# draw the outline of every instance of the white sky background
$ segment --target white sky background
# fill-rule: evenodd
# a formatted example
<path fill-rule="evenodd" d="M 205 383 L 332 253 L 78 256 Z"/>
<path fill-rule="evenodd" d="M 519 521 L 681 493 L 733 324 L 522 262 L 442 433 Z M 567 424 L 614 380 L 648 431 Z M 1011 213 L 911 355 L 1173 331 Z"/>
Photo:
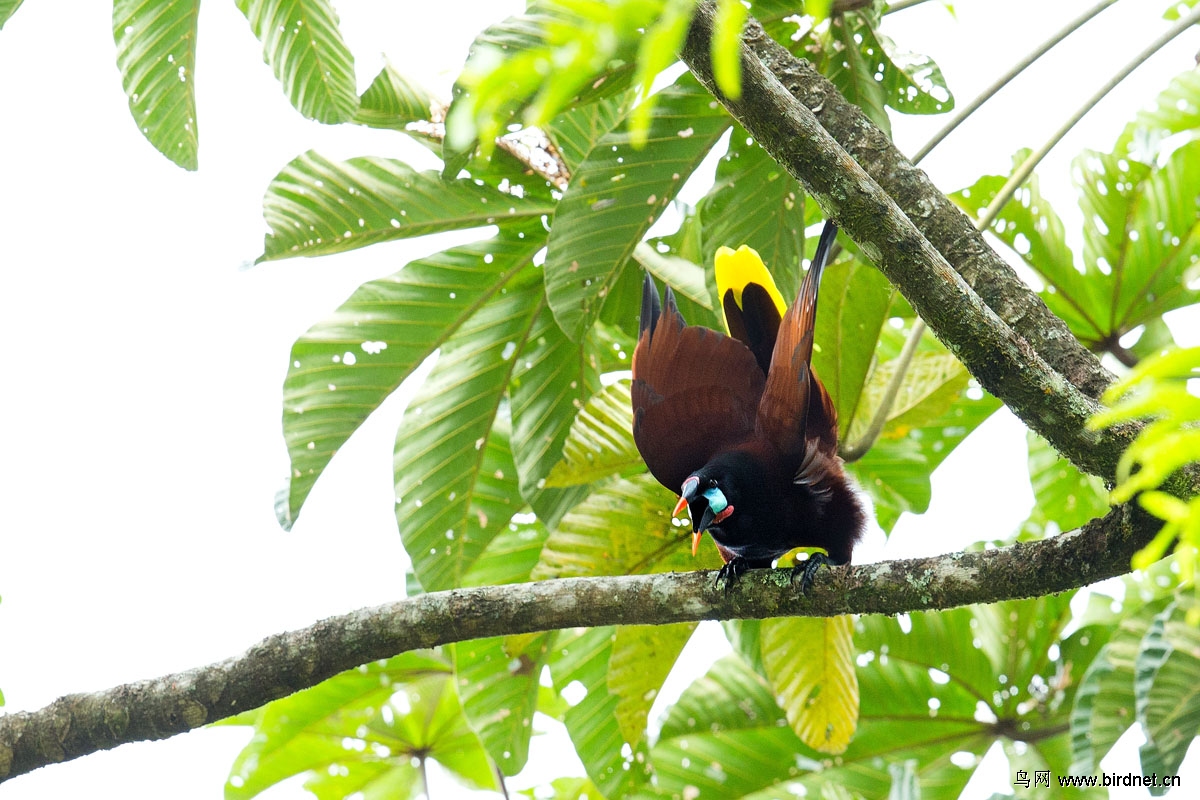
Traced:
<path fill-rule="evenodd" d="M 405 158 L 421 169 L 435 166 L 431 156 L 399 134 L 306 122 L 288 105 L 235 5 L 211 0 L 201 10 L 197 75 L 201 168 L 189 175 L 160 156 L 136 133 L 114 63 L 109 3 L 28 1 L 0 33 L 0 355 L 6 368 L 0 410 L 6 423 L 0 494 L 0 680 L 10 711 L 39 708 L 63 693 L 94 690 L 203 664 L 238 653 L 265 635 L 402 596 L 406 561 L 393 517 L 391 451 L 401 404 L 389 401 L 340 452 L 311 495 L 292 533 L 275 523 L 272 500 L 288 469 L 280 425 L 280 390 L 292 341 L 361 284 L 471 233 L 388 244 L 329 259 L 296 259 L 243 270 L 262 250 L 261 198 L 269 181 L 288 160 L 311 147 L 335 158 L 372 154 Z M 1050 55 L 939 148 L 923 165 L 943 190 L 957 189 L 985 171 L 1004 172 L 1014 149 L 1038 146 L 1080 102 L 1165 26 L 1146 10 L 1166 3 L 1124 0 Z M 860 552 L 860 560 L 944 553 L 979 538 L 1005 537 L 1026 515 L 1030 504 L 1021 427 L 1010 419 L 993 421 L 934 477 L 934 509 L 922 518 L 905 518 L 885 548 L 878 539 Z M 197 732 L 158 743 L 132 745 L 25 775 L 3 786 L 5 797 L 216 798 L 247 730 L 229 728 Z M 936 3 L 888 17 L 883 30 L 907 49 L 935 56 L 961 103 L 1092 1 L 959 0 L 956 20 Z M 445 93 L 476 31 L 522 5 L 517 2 L 340 0 L 338 7 L 364 88 L 387 57 L 403 72 Z M 1194 61 L 1200 33 L 1192 30 L 1127 81 L 1042 166 L 1043 185 L 1071 229 L 1079 224 L 1065 170 L 1081 147 L 1108 148 L 1126 119 Z M 895 136 L 903 151 L 913 152 L 944 120 L 895 117 Z M 994 784 L 978 787 L 977 797 L 1011 787 L 1002 762 L 991 759 Z M 1138 771 L 1135 748 L 1126 747 L 1108 771 Z M 307 797 L 293 781 L 266 797 Z M 452 784 L 434 785 L 438 800 L 458 794 Z M 1184 786 L 1200 785 L 1200 770 L 1191 767 Z"/>

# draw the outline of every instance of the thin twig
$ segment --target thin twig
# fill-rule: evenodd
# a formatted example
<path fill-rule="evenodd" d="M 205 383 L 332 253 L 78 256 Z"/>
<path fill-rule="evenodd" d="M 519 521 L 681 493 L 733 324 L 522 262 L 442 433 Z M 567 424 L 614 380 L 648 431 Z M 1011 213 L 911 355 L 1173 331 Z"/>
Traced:
<path fill-rule="evenodd" d="M 1076 31 L 1098 14 L 1113 4 L 1118 0 L 1104 0 L 1070 22 L 1020 61 L 988 87 L 968 104 L 957 112 L 950 121 L 929 140 L 911 159 L 913 164 L 917 164 L 945 139 L 954 130 L 973 113 L 1042 56 L 1072 33 Z"/>
<path fill-rule="evenodd" d="M 855 461 L 865 455 L 876 442 L 891 415 L 892 409 L 920 341 L 926 329 L 924 321 L 918 317 L 909 333 L 901 352 L 895 360 L 895 369 L 886 387 L 880 403 L 867 429 L 857 441 L 844 447 L 839 455 L 848 463 Z"/>

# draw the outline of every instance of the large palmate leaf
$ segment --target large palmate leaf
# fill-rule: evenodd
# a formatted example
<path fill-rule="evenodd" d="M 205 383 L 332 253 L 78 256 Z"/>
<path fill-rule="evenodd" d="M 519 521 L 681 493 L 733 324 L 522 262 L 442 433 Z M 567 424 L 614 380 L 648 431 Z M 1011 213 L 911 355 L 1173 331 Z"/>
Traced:
<path fill-rule="evenodd" d="M 854 735 L 859 711 L 859 690 L 856 672 L 853 634 L 854 620 L 848 615 L 826 618 L 792 618 L 764 620 L 761 625 L 762 656 L 767 676 L 787 714 L 790 725 L 805 744 L 820 752 L 838 754 L 844 752 Z"/>
<path fill-rule="evenodd" d="M 353 57 L 342 38 L 336 13 L 328 0 L 236 0 L 236 4 L 247 18 L 256 37 L 262 42 L 264 59 L 270 66 L 292 105 L 306 117 L 325 123 L 345 122 L 353 118 L 358 106 Z"/>
<path fill-rule="evenodd" d="M 547 526 L 554 527 L 563 514 L 586 494 L 586 487 L 552 488 L 546 487 L 546 478 L 562 456 L 563 448 L 574 415 L 600 386 L 596 354 L 590 341 L 571 342 L 560 330 L 542 296 L 524 346 L 520 349 L 509 394 L 513 419 L 513 450 L 520 482 L 521 495 Z"/>
<path fill-rule="evenodd" d="M 453 101 L 447 115 L 447 133 L 444 155 L 449 175 L 454 173 L 478 141 L 491 142 L 518 114 L 526 125 L 544 125 L 568 107 L 577 108 L 627 89 L 636 68 L 635 60 L 642 29 L 655 23 L 659 3 L 623 0 L 607 3 L 530 2 L 525 12 L 489 26 L 476 37 L 467 62 L 455 85 Z"/>
<path fill-rule="evenodd" d="M 546 485 L 552 487 L 568 486 L 589 483 L 616 474 L 622 474 L 643 469 L 643 463 L 632 438 L 632 413 L 629 381 L 623 380 L 609 385 L 588 400 L 573 422 L 563 449 L 562 460 L 556 464 L 547 477 Z"/>
<path fill-rule="evenodd" d="M 1035 505 L 1028 520 L 1021 526 L 1025 532 L 1039 536 L 1071 530 L 1109 511 L 1108 492 L 1100 478 L 1083 474 L 1068 461 L 1062 457 L 1041 437 L 1029 432 L 1027 436 L 1029 473 L 1035 499 Z"/>
<path fill-rule="evenodd" d="M 623 797 L 632 794 L 632 789 L 648 780 L 651 765 L 645 757 L 646 747 L 644 740 L 636 746 L 624 740 L 617 717 L 618 697 L 609 691 L 607 678 L 615 633 L 615 628 L 607 627 L 563 633 L 555 644 L 556 655 L 551 662 L 551 671 L 555 687 L 562 694 L 567 687 L 584 690 L 582 698 L 572 694 L 569 702 L 573 703 L 565 712 L 563 721 L 589 776 L 607 797 Z"/>
<path fill-rule="evenodd" d="M 573 339 L 578 341 L 598 316 L 621 271 L 652 224 L 728 126 L 728 116 L 694 80 L 686 77 L 659 93 L 645 144 L 640 150 L 632 145 L 627 122 L 602 137 L 576 171 L 555 215 L 545 265 L 548 298 L 558 324 Z"/>
<path fill-rule="evenodd" d="M 1086 668 L 1070 711 L 1070 726 L 1073 760 L 1071 772 L 1078 774 L 1092 774 L 1113 745 L 1137 719 L 1133 711 L 1137 707 L 1134 688 L 1135 666 L 1142 641 L 1156 614 L 1166 603 L 1159 602 L 1144 607 L 1137 613 L 1124 617 L 1108 642 Z"/>
<path fill-rule="evenodd" d="M 1081 263 L 1066 245 L 1063 226 L 1047 200 L 1039 194 L 1036 181 L 1032 181 L 1002 209 L 993 226 L 993 231 L 1016 251 L 1046 284 L 1041 294 L 1050 309 L 1065 320 L 1079 339 L 1092 348 L 1106 348 L 1140 325 L 1154 321 L 1165 312 L 1198 301 L 1200 294 L 1188 284 L 1188 271 L 1200 256 L 1200 225 L 1195 198 L 1200 192 L 1200 142 L 1192 141 L 1176 149 L 1155 167 L 1123 156 L 1086 152 L 1076 160 L 1074 173 L 1081 192 L 1080 210 L 1087 221 Z M 989 175 L 958 195 L 958 201 L 976 215 L 991 202 L 1006 179 Z"/>
<path fill-rule="evenodd" d="M 1173 78 L 1167 88 L 1162 91 L 1151 105 L 1139 111 L 1133 120 L 1127 125 L 1118 139 L 1114 152 L 1122 154 L 1128 153 L 1139 161 L 1150 162 L 1157 153 L 1162 139 L 1184 132 L 1194 139 L 1200 126 L 1200 73 L 1190 69 Z"/>
<path fill-rule="evenodd" d="M 425 235 L 430 233 L 537 219 L 553 212 L 553 205 L 507 194 L 482 183 L 467 179 L 443 180 L 435 171 L 418 172 L 399 160 L 371 157 L 357 158 L 342 162 L 332 161 L 310 150 L 292 161 L 272 181 L 264 198 L 264 216 L 271 231 L 266 237 L 260 261 L 344 252 L 380 242 Z"/>
<path fill-rule="evenodd" d="M 195 73 L 196 40 L 199 0 L 115 0 L 113 7 L 113 33 L 116 46 L 117 63 L 132 115 L 139 130 L 154 147 L 181 167 L 192 171 L 198 168 L 198 131 L 196 118 Z M 0 8 L 0 26 L 6 15 Z"/>
<path fill-rule="evenodd" d="M 509 447 L 508 425 L 492 430 L 520 352 L 520 345 L 530 332 L 543 291 L 539 272 L 530 265 L 490 298 L 441 346 L 436 365 L 406 410 L 396 436 L 394 463 L 397 523 L 418 579 L 427 592 L 455 588 L 480 554 L 519 508 L 517 473 Z"/>
<path fill-rule="evenodd" d="M 1137 717 L 1148 739 L 1141 749 L 1142 771 L 1176 775 L 1189 747 L 1200 732 L 1200 630 L 1187 619 L 1189 609 L 1194 607 L 1194 602 L 1185 598 L 1169 606 L 1155 617 L 1144 637 L 1136 660 L 1134 689 Z M 1166 787 L 1160 787 L 1154 794 L 1163 794 Z"/>
<path fill-rule="evenodd" d="M 548 123 L 545 130 L 554 143 L 567 168 L 572 172 L 582 164 L 598 140 L 612 129 L 626 116 L 633 101 L 632 93 L 624 92 L 614 96 L 569 109 Z"/>
<path fill-rule="evenodd" d="M 353 122 L 371 127 L 408 132 L 409 123 L 431 119 L 432 97 L 426 90 L 404 77 L 389 63 L 383 68 L 360 98 Z"/>
<path fill-rule="evenodd" d="M 506 775 L 516 775 L 526 764 L 539 686 L 539 679 L 548 644 L 553 640 L 553 634 L 544 634 L 533 638 L 528 647 L 517 653 L 506 651 L 504 637 L 475 640 L 454 645 L 452 649 L 458 688 L 465 714 L 494 761 Z"/>
<path fill-rule="evenodd" d="M 634 746 L 642 740 L 650 710 L 658 693 L 680 654 L 696 627 L 695 622 L 660 626 L 619 626 L 613 640 L 607 680 L 608 691 L 618 698 L 616 716 L 624 740 Z"/>
<path fill-rule="evenodd" d="M 281 522 L 287 526 L 294 520 L 311 488 L 339 447 L 409 374 L 506 285 L 511 277 L 526 266 L 541 245 L 536 237 L 503 232 L 499 237 L 451 249 L 411 263 L 393 276 L 364 284 L 331 316 L 314 326 L 293 345 L 289 371 L 284 383 L 283 424 L 292 468 L 289 485 L 277 504 Z"/>
<path fill-rule="evenodd" d="M 236 759 L 224 792 L 229 800 L 250 798 L 281 781 L 298 774 L 311 773 L 307 786 L 321 797 L 343 797 L 357 791 L 374 800 L 397 795 L 391 793 L 420 782 L 417 760 L 431 757 L 455 775 L 478 788 L 495 788 L 496 782 L 485 752 L 464 719 L 452 682 L 450 666 L 441 656 L 427 651 L 415 651 L 345 672 L 314 687 L 276 701 L 252 714 L 256 735 Z"/>
<path fill-rule="evenodd" d="M 895 394 L 887 411 L 885 428 L 904 433 L 909 429 L 929 424 L 946 412 L 967 388 L 970 376 L 965 367 L 950 353 L 943 350 L 939 352 L 917 352 L 905 367 Z M 899 366 L 896 358 L 875 365 L 861 394 L 853 417 L 848 427 L 847 442 L 857 443 L 865 434 L 876 414 L 880 411 L 891 383 Z"/>

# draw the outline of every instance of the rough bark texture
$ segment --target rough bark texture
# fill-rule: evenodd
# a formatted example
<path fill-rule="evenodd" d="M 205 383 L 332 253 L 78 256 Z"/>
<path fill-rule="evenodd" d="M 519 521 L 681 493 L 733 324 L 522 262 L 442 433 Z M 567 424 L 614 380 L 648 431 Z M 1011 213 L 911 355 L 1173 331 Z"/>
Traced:
<path fill-rule="evenodd" d="M 714 82 L 711 66 L 712 3 L 701 3 L 681 55 L 692 71 L 773 158 L 795 176 L 904 295 L 939 338 L 963 362 L 985 389 L 1004 401 L 1026 423 L 1083 471 L 1112 481 L 1117 461 L 1135 433 L 1134 426 L 1098 433 L 1088 430 L 1085 422 L 1099 410 L 1095 400 L 1049 365 L 1029 340 L 1013 331 L 964 280 L 875 179 L 825 129 L 809 107 L 797 99 L 747 43 L 742 46 L 743 92 L 737 101 L 723 96 Z M 809 68 L 809 83 L 794 83 L 795 88 L 897 191 L 909 197 L 917 220 L 941 219 L 934 210 L 945 205 L 943 227 L 960 222 L 938 239 L 955 255 L 992 253 L 968 220 L 929 184 L 923 173 L 907 163 L 855 107 L 848 105 L 828 82 Z M 996 305 L 1025 309 L 1042 302 L 1013 276 L 1014 285 L 1003 288 L 1018 297 Z M 803 74 L 802 64 L 783 51 L 796 74 Z M 1101 369 L 1092 354 L 1081 352 L 1095 370 Z M 773 64 L 783 60 L 776 52 Z"/>
<path fill-rule="evenodd" d="M 743 61 L 756 62 L 779 82 L 863 168 L 891 198 L 991 310 L 1031 344 L 1042 358 L 1085 394 L 1096 399 L 1114 378 L 1073 335 L 1068 328 L 985 241 L 973 222 L 938 189 L 923 171 L 914 166 L 872 122 L 807 61 L 797 58 L 769 36 L 755 20 L 750 19 L 743 38 Z M 720 96 L 711 80 L 709 59 L 714 3 L 701 2 L 698 8 L 683 58 L 714 95 Z M 748 114 L 760 116 L 747 104 Z"/>
<path fill-rule="evenodd" d="M 1042 595 L 1067 590 L 1127 572 L 1132 555 L 1152 537 L 1159 523 L 1122 506 L 1076 531 L 1036 543 L 1022 543 L 1001 549 L 821 570 L 807 596 L 790 583 L 791 570 L 752 570 L 728 593 L 716 586 L 713 572 L 568 579 L 432 593 L 327 619 L 304 629 L 270 636 L 237 657 L 187 671 L 91 693 L 64 696 L 43 709 L 0 716 L 0 781 L 52 764 L 130 742 L 161 739 L 223 719 L 316 684 L 344 670 L 410 650 L 478 638 L 586 626 L 661 624 L 709 619 L 827 616 L 853 612 L 891 614 Z"/>

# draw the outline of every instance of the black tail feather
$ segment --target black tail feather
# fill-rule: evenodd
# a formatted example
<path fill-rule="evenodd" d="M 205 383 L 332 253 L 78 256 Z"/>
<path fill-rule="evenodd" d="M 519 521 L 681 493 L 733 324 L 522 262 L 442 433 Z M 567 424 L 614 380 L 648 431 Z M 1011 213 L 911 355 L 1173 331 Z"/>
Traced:
<path fill-rule="evenodd" d="M 644 279 L 639 329 L 639 337 L 649 329 L 651 339 L 661 314 L 660 298 L 652 276 L 647 272 Z M 668 287 L 668 298 L 670 298 L 670 291 Z"/>

